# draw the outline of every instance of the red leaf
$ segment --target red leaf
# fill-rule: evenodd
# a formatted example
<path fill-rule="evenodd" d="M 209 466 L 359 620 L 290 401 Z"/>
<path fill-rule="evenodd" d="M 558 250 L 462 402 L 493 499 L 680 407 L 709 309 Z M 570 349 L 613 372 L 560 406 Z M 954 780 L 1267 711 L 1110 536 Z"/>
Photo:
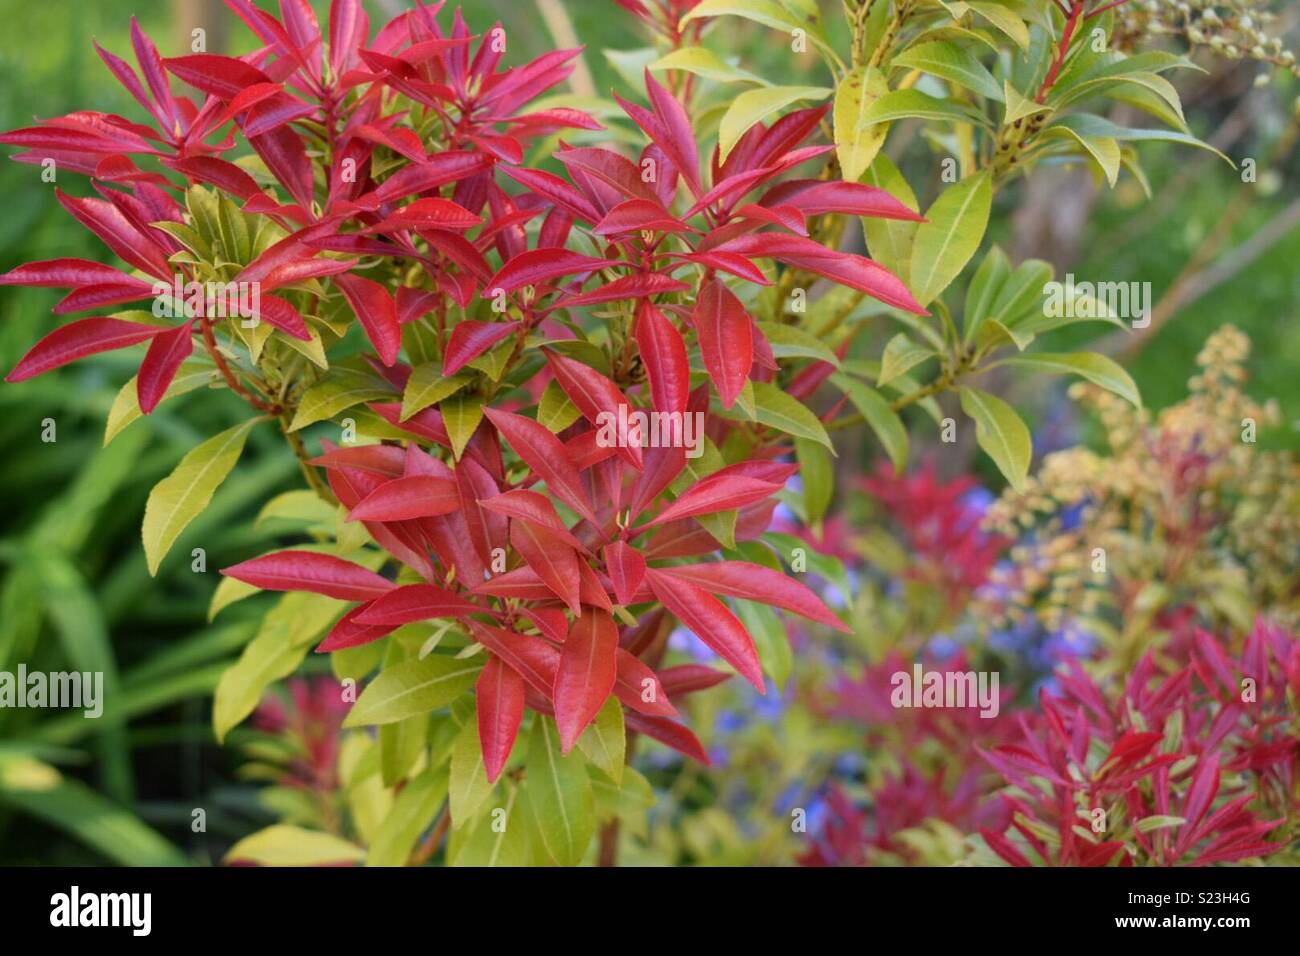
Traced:
<path fill-rule="evenodd" d="M 493 346 L 519 331 L 520 322 L 492 323 L 469 319 L 465 319 L 455 325 L 449 338 L 443 361 L 443 376 L 450 376 Z"/>
<path fill-rule="evenodd" d="M 735 474 L 714 474 L 701 479 L 689 488 L 655 518 L 642 527 L 638 532 L 677 519 L 737 509 L 769 497 L 781 490 L 781 485 L 748 476 Z"/>
<path fill-rule="evenodd" d="M 386 636 L 394 629 L 394 625 L 366 625 L 358 622 L 357 618 L 369 608 L 371 604 L 362 604 L 347 612 L 336 624 L 322 642 L 316 649 L 317 654 L 342 650 L 367 644 Z"/>
<path fill-rule="evenodd" d="M 620 647 L 616 655 L 616 677 L 614 692 L 621 702 L 633 710 L 649 716 L 668 717 L 678 715 L 658 675 L 643 662 L 626 650 Z"/>
<path fill-rule="evenodd" d="M 163 164 L 190 179 L 215 185 L 222 190 L 245 200 L 262 195 L 262 191 L 250 175 L 235 164 L 213 157 L 191 157 L 184 159 L 162 159 Z"/>
<path fill-rule="evenodd" d="M 673 216 L 656 201 L 635 198 L 626 200 L 613 208 L 592 228 L 592 233 L 599 236 L 616 235 L 644 230 L 659 232 L 676 233 L 693 231 L 687 224 Z"/>
<path fill-rule="evenodd" d="M 651 295 L 683 291 L 690 289 L 687 284 L 660 273 L 639 273 L 622 277 L 588 291 L 565 298 L 560 298 L 543 309 L 547 312 L 560 308 L 571 308 L 627 299 L 645 299 Z"/>
<path fill-rule="evenodd" d="M 687 694 L 708 689 L 730 679 L 731 674 L 698 664 L 684 664 L 661 670 L 658 675 L 666 691 L 671 695 Z"/>
<path fill-rule="evenodd" d="M 979 832 L 991 849 L 1012 866 L 1023 867 L 1028 867 L 1032 866 L 1029 860 L 1012 844 L 1002 835 L 986 828 L 980 828 Z"/>
<path fill-rule="evenodd" d="M 563 754 L 570 751 L 583 731 L 597 714 L 612 691 L 616 676 L 616 653 L 618 649 L 618 630 L 611 616 L 605 611 L 585 608 L 571 627 L 561 651 L 555 679 L 553 699 Z"/>
<path fill-rule="evenodd" d="M 540 638 L 523 635 L 497 627 L 470 621 L 469 626 L 474 638 L 507 664 L 532 687 L 549 700 L 552 694 L 556 671 L 559 663 L 559 652 Z"/>
<path fill-rule="evenodd" d="M 580 613 L 578 554 L 552 531 L 528 521 L 513 520 L 510 525 L 510 543 L 553 593 L 564 602 L 575 615 Z"/>
<path fill-rule="evenodd" d="M 832 612 L 810 588 L 780 572 L 764 566 L 741 561 L 722 561 L 703 564 L 675 566 L 664 569 L 666 573 L 691 582 L 713 593 L 743 598 L 786 609 L 845 633 L 851 633 L 851 629 Z"/>
<path fill-rule="evenodd" d="M 704 362 L 713 380 L 724 408 L 731 408 L 746 383 L 753 359 L 752 320 L 737 297 L 717 278 L 703 287 L 693 318 Z"/>
<path fill-rule="evenodd" d="M 264 590 L 285 591 L 305 591 L 349 601 L 370 601 L 385 594 L 395 588 L 392 582 L 361 566 L 332 555 L 307 551 L 282 551 L 249 560 L 221 570 L 223 574 Z"/>
<path fill-rule="evenodd" d="M 616 541 L 604 546 L 604 557 L 614 591 L 620 605 L 626 606 L 633 603 L 633 598 L 641 584 L 646 572 L 646 561 L 641 552 L 622 541 Z"/>
<path fill-rule="evenodd" d="M 1185 801 L 1182 815 L 1187 822 L 1181 829 L 1177 849 L 1180 855 L 1187 849 L 1191 837 L 1210 808 L 1220 786 L 1220 756 L 1217 752 L 1200 754 Z"/>
<path fill-rule="evenodd" d="M 141 270 L 170 283 L 174 274 L 163 249 L 138 230 L 116 206 L 106 200 L 68 196 L 56 188 L 55 195 L 60 204 L 84 226 L 99 238 L 124 261 Z"/>
<path fill-rule="evenodd" d="M 110 284 L 138 288 L 142 297 L 152 294 L 153 284 L 104 264 L 77 258 L 60 258 L 51 260 L 24 264 L 0 276 L 0 285 L 78 288 L 100 284 Z"/>
<path fill-rule="evenodd" d="M 544 353 L 553 375 L 564 391 L 587 420 L 597 426 L 602 425 L 602 415 L 610 416 L 610 422 L 618 422 L 620 407 L 631 411 L 631 405 L 623 394 L 612 381 L 588 365 L 544 348 Z M 641 469 L 641 445 L 628 442 L 625 446 L 622 442 L 617 447 L 619 454 L 635 468 Z"/>
<path fill-rule="evenodd" d="M 357 618 L 357 624 L 395 627 L 408 623 L 446 617 L 461 617 L 484 610 L 444 588 L 430 584 L 412 584 L 394 588 L 368 605 Z"/>
<path fill-rule="evenodd" d="M 515 742 L 524 711 L 525 697 L 525 683 L 518 673 L 496 656 L 490 656 L 476 683 L 476 698 L 477 722 L 485 772 L 490 783 L 495 783 L 507 762 Z"/>
<path fill-rule="evenodd" d="M 706 591 L 695 585 L 652 568 L 647 570 L 647 578 L 653 592 L 682 623 L 729 663 L 761 693 L 765 693 L 765 686 L 756 650 L 752 639 L 741 623 L 727 607 Z"/>
<path fill-rule="evenodd" d="M 683 725 L 661 717 L 654 717 L 634 712 L 625 714 L 626 725 L 629 730 L 646 735 L 687 756 L 698 761 L 707 767 L 710 763 L 707 753 L 698 739 L 688 728 Z"/>
<path fill-rule="evenodd" d="M 257 84 L 270 82 L 270 78 L 259 69 L 238 59 L 214 54 L 201 53 L 175 58 L 167 58 L 162 61 L 168 70 L 182 80 L 195 88 L 224 100 L 232 99 L 245 88 Z"/>
<path fill-rule="evenodd" d="M 764 232 L 735 238 L 718 247 L 713 253 L 732 252 L 747 256 L 764 256 L 816 273 L 847 287 L 865 292 L 890 305 L 920 315 L 928 314 L 917 302 L 901 280 L 875 262 L 864 257 L 830 250 L 809 238 L 772 232 Z"/>
<path fill-rule="evenodd" d="M 700 253 L 670 254 L 674 257 L 688 262 L 698 263 L 712 269 L 731 274 L 761 286 L 769 286 L 771 282 L 762 271 L 747 256 L 738 253 L 714 250 Z"/>
<path fill-rule="evenodd" d="M 588 200 L 571 185 L 559 177 L 541 170 L 526 168 L 501 167 L 501 172 L 524 185 L 533 192 L 549 201 L 555 206 L 588 223 L 594 223 L 600 220 L 601 214 Z"/>
<path fill-rule="evenodd" d="M 366 233 L 383 233 L 414 229 L 441 229 L 461 231 L 472 228 L 482 222 L 481 218 L 453 201 L 437 198 L 422 198 L 397 209 L 378 224 L 362 231 Z"/>
<path fill-rule="evenodd" d="M 889 219 L 922 222 L 925 218 L 905 205 L 886 190 L 864 184 L 839 181 L 795 180 L 782 183 L 769 190 L 760 200 L 760 205 L 771 208 L 780 205 L 791 206 L 809 217 L 830 212 Z"/>
<path fill-rule="evenodd" d="M 653 403 L 656 410 L 670 413 L 685 412 L 690 390 L 688 356 L 684 341 L 680 333 L 670 320 L 652 304 L 646 302 L 640 308 L 635 329 L 635 336 L 642 360 L 645 366 Z"/>
<path fill-rule="evenodd" d="M 392 366 L 396 361 L 401 345 L 401 332 L 397 317 L 396 303 L 386 288 L 377 282 L 352 275 L 338 275 L 334 279 L 361 323 L 367 335 L 385 365 Z"/>
<path fill-rule="evenodd" d="M 701 192 L 698 147 L 685 109 L 663 86 L 656 81 L 647 68 L 644 79 L 654 113 L 624 100 L 615 93 L 615 98 L 632 119 L 664 152 L 681 173 L 694 195 L 699 196 Z"/>
<path fill-rule="evenodd" d="M 137 394 L 139 407 L 144 414 L 150 414 L 162 398 L 181 364 L 193 352 L 192 321 L 164 332 L 154 337 L 139 370 L 137 381 Z"/>
<path fill-rule="evenodd" d="M 460 499 L 454 482 L 451 478 L 416 475 L 392 480 L 379 486 L 350 511 L 347 521 L 366 521 L 389 522 L 448 514 L 459 509 Z"/>
<path fill-rule="evenodd" d="M 525 489 L 514 489 L 480 501 L 480 505 L 488 511 L 518 520 L 527 521 L 549 530 L 571 548 L 586 553 L 587 549 L 567 528 L 550 500 L 540 493 Z"/>
<path fill-rule="evenodd" d="M 272 173 L 304 211 L 311 211 L 313 190 L 312 166 L 302 139 L 289 127 L 281 127 L 263 134 L 248 137 L 250 144 Z"/>
<path fill-rule="evenodd" d="M 484 286 L 489 290 L 502 290 L 508 293 L 524 286 L 535 285 L 558 277 L 580 273 L 591 273 L 601 268 L 625 264 L 617 260 L 598 259 L 559 248 L 543 248 L 523 252 L 510 259 Z"/>
<path fill-rule="evenodd" d="M 393 478 L 402 477 L 404 468 L 406 453 L 398 446 L 377 444 L 335 448 L 312 460 L 308 464 L 329 468 L 353 468 Z"/>
<path fill-rule="evenodd" d="M 544 426 L 520 415 L 485 407 L 484 413 L 517 453 L 546 484 L 551 493 L 593 524 L 599 524 L 577 472 L 569 462 L 563 444 Z"/>
<path fill-rule="evenodd" d="M 90 355 L 134 345 L 169 331 L 167 328 L 110 318 L 96 317 L 76 321 L 56 329 L 40 340 L 4 379 L 9 382 L 20 382 Z"/>

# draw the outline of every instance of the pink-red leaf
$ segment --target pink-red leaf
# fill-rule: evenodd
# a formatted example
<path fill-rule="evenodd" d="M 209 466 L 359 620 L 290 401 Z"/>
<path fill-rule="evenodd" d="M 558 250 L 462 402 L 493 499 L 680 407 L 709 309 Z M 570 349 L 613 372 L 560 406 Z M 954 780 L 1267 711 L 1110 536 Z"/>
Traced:
<path fill-rule="evenodd" d="M 283 591 L 304 591 L 350 601 L 369 601 L 381 596 L 395 588 L 392 582 L 361 566 L 329 554 L 306 551 L 281 551 L 246 561 L 221 570 L 223 574 L 264 590 Z"/>
<path fill-rule="evenodd" d="M 401 330 L 398 321 L 395 301 L 386 288 L 375 281 L 352 275 L 338 275 L 334 279 L 361 323 L 368 337 L 385 365 L 392 366 L 396 361 L 401 345 Z"/>
<path fill-rule="evenodd" d="M 477 723 L 485 772 L 490 783 L 495 783 L 507 762 L 517 737 L 525 706 L 525 682 L 517 672 L 496 656 L 490 656 L 476 683 L 476 701 Z"/>
<path fill-rule="evenodd" d="M 741 623 L 727 607 L 706 591 L 696 585 L 656 569 L 647 569 L 646 577 L 654 594 L 683 624 L 730 664 L 761 693 L 765 693 L 765 686 L 757 653 L 752 639 Z"/>
<path fill-rule="evenodd" d="M 39 341 L 6 377 L 7 382 L 20 382 L 87 356 L 136 344 L 167 332 L 167 328 L 110 318 L 96 317 L 76 321 L 54 330 Z"/>
<path fill-rule="evenodd" d="M 350 511 L 347 521 L 367 521 L 388 522 L 443 515 L 460 509 L 460 499 L 454 482 L 451 478 L 414 475 L 391 480 L 377 487 Z"/>
<path fill-rule="evenodd" d="M 752 320 L 737 297 L 716 277 L 702 289 L 693 319 L 703 359 L 725 408 L 731 408 L 746 383 L 753 360 L 753 329 Z"/>
<path fill-rule="evenodd" d="M 570 751 L 583 731 L 600 710 L 613 689 L 616 676 L 616 653 L 618 649 L 618 630 L 611 616 L 604 611 L 586 607 L 571 627 L 561 651 L 555 680 L 553 697 L 557 724 L 564 754 Z"/>
<path fill-rule="evenodd" d="M 137 395 L 139 407 L 144 414 L 150 414 L 161 400 L 181 364 L 193 352 L 192 321 L 183 325 L 163 332 L 153 337 L 148 350 L 139 370 L 137 381 Z"/>

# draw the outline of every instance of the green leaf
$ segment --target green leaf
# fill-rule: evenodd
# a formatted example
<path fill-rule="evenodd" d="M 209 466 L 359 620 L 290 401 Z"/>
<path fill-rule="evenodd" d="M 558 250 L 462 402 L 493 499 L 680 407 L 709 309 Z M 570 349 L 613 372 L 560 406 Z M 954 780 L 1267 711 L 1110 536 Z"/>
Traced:
<path fill-rule="evenodd" d="M 816 415 L 805 406 L 773 383 L 757 382 L 754 386 L 754 390 L 757 420 L 762 424 L 795 437 L 813 440 L 833 451 L 833 446 L 824 427 Z"/>
<path fill-rule="evenodd" d="M 911 254 L 918 223 L 914 221 L 891 220 L 874 217 L 865 217 L 861 220 L 868 248 L 872 258 L 897 276 L 906 284 L 910 284 L 909 273 Z M 919 211 L 919 205 L 911 188 L 895 165 L 883 152 L 875 158 L 862 179 L 863 183 L 885 190 L 914 212 Z"/>
<path fill-rule="evenodd" d="M 835 373 L 829 378 L 844 393 L 876 434 L 895 467 L 895 472 L 901 472 L 906 465 L 909 446 L 908 435 L 900 417 L 879 393 L 865 384 L 842 373 Z"/>
<path fill-rule="evenodd" d="M 473 376 L 461 373 L 447 377 L 443 376 L 440 362 L 419 365 L 412 372 L 404 390 L 400 420 L 404 421 L 421 410 L 438 403 L 473 381 Z"/>
<path fill-rule="evenodd" d="M 1028 51 L 1030 40 L 1028 28 L 1023 20 L 1008 8 L 997 3 L 980 0 L 973 0 L 967 3 L 968 8 L 978 14 L 1011 39 L 1022 51 Z"/>
<path fill-rule="evenodd" d="M 1001 102 L 1004 97 L 1003 91 L 987 68 L 968 50 L 954 43 L 943 41 L 933 41 L 913 45 L 892 60 L 892 65 L 913 68 L 953 82 L 984 97 Z"/>
<path fill-rule="evenodd" d="M 968 287 L 964 306 L 963 325 L 963 341 L 967 344 L 973 340 L 981 324 L 991 315 L 995 298 L 1011 273 L 1009 261 L 1000 247 L 995 244 L 985 256 Z"/>
<path fill-rule="evenodd" d="M 427 714 L 421 714 L 379 727 L 379 737 L 381 776 L 385 786 L 392 787 L 401 782 L 416 765 L 427 744 L 428 718 Z"/>
<path fill-rule="evenodd" d="M 889 128 L 886 123 L 864 125 L 864 116 L 868 107 L 878 98 L 888 93 L 888 84 L 878 70 L 863 64 L 854 69 L 841 80 L 836 90 L 833 111 L 834 139 L 843 179 L 848 182 L 856 182 L 868 168 L 883 144 Z"/>
<path fill-rule="evenodd" d="M 589 761 L 616 782 L 621 780 L 625 764 L 626 748 L 626 733 L 622 706 L 617 697 L 611 695 L 577 741 L 578 748 Z"/>
<path fill-rule="evenodd" d="M 796 456 L 800 466 L 799 472 L 807 521 L 814 523 L 821 520 L 828 508 L 833 495 L 834 477 L 833 463 L 829 453 L 821 444 L 797 437 L 795 441 Z"/>
<path fill-rule="evenodd" d="M 427 769 L 408 782 L 397 795 L 370 845 L 365 861 L 366 867 L 383 866 L 402 866 L 408 861 L 419 837 L 431 824 L 448 791 L 448 773 L 445 767 Z"/>
<path fill-rule="evenodd" d="M 468 719 L 461 728 L 452 750 L 450 765 L 449 799 L 452 825 L 458 829 L 473 821 L 484 802 L 493 791 L 493 785 L 487 780 L 476 719 Z"/>
<path fill-rule="evenodd" d="M 1167 815 L 1151 815 L 1137 820 L 1135 824 L 1137 831 L 1147 833 L 1157 830 L 1186 825 L 1187 820 L 1182 817 Z"/>
<path fill-rule="evenodd" d="M 223 741 L 227 733 L 254 710 L 271 684 L 295 671 L 306 656 L 310 643 L 338 617 L 343 604 L 335 599 L 305 592 L 293 592 L 282 596 L 263 620 L 256 635 L 245 647 L 236 663 L 223 673 L 216 688 L 213 706 L 213 729 L 218 742 Z"/>
<path fill-rule="evenodd" d="M 719 129 L 719 145 L 721 161 L 725 161 L 731 150 L 748 130 L 766 117 L 796 102 L 807 100 L 821 100 L 832 94 L 832 90 L 822 87 L 796 86 L 766 87 L 743 92 L 734 99 L 721 118 Z"/>
<path fill-rule="evenodd" d="M 889 342 L 882 353 L 881 368 L 877 381 L 878 386 L 887 385 L 919 364 L 934 356 L 935 352 L 932 348 L 912 342 L 905 333 L 898 333 Z"/>
<path fill-rule="evenodd" d="M 1123 128 L 1102 117 L 1085 113 L 1074 113 L 1054 121 L 1049 128 L 1063 126 L 1081 135 L 1096 138 L 1108 137 L 1122 142 L 1135 141 L 1167 141 L 1196 147 L 1214 153 L 1236 170 L 1236 165 L 1234 161 L 1218 149 L 1189 134 L 1171 130 Z"/>
<path fill-rule="evenodd" d="M 319 381 L 306 390 L 300 401 L 289 430 L 296 431 L 309 425 L 332 417 L 342 411 L 361 403 L 389 399 L 392 395 L 392 389 L 382 380 L 367 372 L 336 365 Z"/>
<path fill-rule="evenodd" d="M 335 519 L 336 508 L 320 498 L 318 494 L 312 491 L 301 489 L 281 493 L 273 498 L 264 505 L 254 521 L 254 528 L 260 528 L 266 521 L 277 520 L 289 521 L 306 526 L 331 522 Z M 235 579 L 223 578 L 223 581 Z"/>
<path fill-rule="evenodd" d="M 142 528 L 142 537 L 150 575 L 156 574 L 161 561 L 184 529 L 210 502 L 215 491 L 233 468 L 242 452 L 248 433 L 261 419 L 252 419 L 228 429 L 200 444 L 185 455 L 170 475 L 157 483 L 148 496 Z"/>
<path fill-rule="evenodd" d="M 975 421 L 978 444 L 991 458 L 1016 491 L 1023 489 L 1032 455 L 1032 443 L 1029 430 L 1017 413 L 1002 399 L 969 386 L 962 386 L 958 389 L 962 410 Z"/>
<path fill-rule="evenodd" d="M 680 70 L 712 80 L 725 83 L 738 81 L 751 82 L 766 86 L 770 84 L 760 77 L 726 63 L 712 51 L 703 47 L 694 46 L 677 48 L 649 65 L 649 69 L 658 71 L 669 70 Z"/>
<path fill-rule="evenodd" d="M 986 116 L 969 105 L 950 99 L 941 99 L 914 89 L 892 91 L 877 98 L 865 110 L 862 121 L 865 125 L 915 118 L 941 122 L 945 121 L 986 126 L 990 125 Z"/>
<path fill-rule="evenodd" d="M 1004 80 L 1004 95 L 1006 106 L 1003 122 L 1003 126 L 1010 126 L 1023 119 L 1041 112 L 1047 112 L 1050 108 L 1037 102 L 1034 98 L 1023 95 L 1011 85 L 1010 81 Z"/>
<path fill-rule="evenodd" d="M 838 368 L 841 360 L 819 337 L 800 327 L 777 322 L 759 321 L 756 325 L 768 340 L 775 358 L 808 358 L 828 363 Z"/>
<path fill-rule="evenodd" d="M 285 824 L 276 824 L 259 831 L 239 841 L 229 850 L 224 858 L 226 862 L 247 861 L 266 866 L 316 866 L 347 863 L 360 863 L 365 857 L 365 851 L 360 847 L 335 835 Z"/>
<path fill-rule="evenodd" d="M 103 442 L 106 447 L 124 428 L 143 416 L 138 401 L 137 376 L 132 376 L 117 394 L 108 414 Z M 164 394 L 162 400 L 188 393 L 214 381 L 217 377 L 216 369 L 206 361 L 195 360 L 183 363 Z"/>
<path fill-rule="evenodd" d="M 526 814 L 520 812 L 521 803 L 518 798 L 518 790 L 510 786 L 504 807 L 492 807 L 492 812 L 480 816 L 473 827 L 453 831 L 449 840 L 449 862 L 454 866 L 495 867 L 518 867 L 526 864 L 528 852 Z"/>
<path fill-rule="evenodd" d="M 922 306 L 929 305 L 956 278 L 978 249 L 987 227 L 992 197 L 991 178 L 986 172 L 980 172 L 948 187 L 935 201 L 926 213 L 927 221 L 918 225 L 912 249 L 910 275 L 912 292 Z"/>
<path fill-rule="evenodd" d="M 647 835 L 647 812 L 655 803 L 654 791 L 648 781 L 635 769 L 628 767 L 624 772 L 622 780 L 616 783 L 595 768 L 590 768 L 590 778 L 595 808 L 599 821 L 617 819 L 631 835 L 644 839 Z"/>
<path fill-rule="evenodd" d="M 548 854 L 559 865 L 572 866 L 581 863 L 594 834 L 595 812 L 592 790 L 583 755 L 577 750 L 561 755 L 560 741 L 553 719 L 536 714 L 534 721 L 527 761 L 527 776 L 524 784 L 535 827 Z"/>
<path fill-rule="evenodd" d="M 553 377 L 543 391 L 538 408 L 537 420 L 551 431 L 557 434 L 574 423 L 582 415 L 580 411 L 557 381 Z"/>
<path fill-rule="evenodd" d="M 1116 183 L 1121 165 L 1121 151 L 1117 141 L 1111 137 L 1102 137 L 1083 134 L 1064 125 L 1047 128 L 1040 138 L 1043 142 L 1061 138 L 1076 143 L 1088 157 L 1092 159 L 1102 171 L 1112 188 Z"/>
<path fill-rule="evenodd" d="M 772 608 L 766 605 L 741 599 L 735 603 L 736 612 L 754 641 L 763 671 L 771 676 L 778 690 L 782 691 L 793 669 L 793 654 L 786 632 L 786 628 Z"/>
<path fill-rule="evenodd" d="M 460 459 L 468 442 L 473 435 L 483 417 L 483 398 L 477 394 L 457 394 L 443 401 L 439 407 L 448 433 L 456 460 Z"/>
<path fill-rule="evenodd" d="M 1073 353 L 1036 353 L 1003 359 L 999 363 L 1057 374 L 1076 374 L 1132 403 L 1136 407 L 1141 407 L 1141 399 L 1138 387 L 1129 374 L 1113 360 L 1101 354 L 1089 352 Z"/>
<path fill-rule="evenodd" d="M 431 655 L 422 659 L 404 661 L 386 667 L 366 688 L 354 705 L 344 723 L 345 727 L 390 723 L 446 706 L 472 686 L 483 663 L 478 659 L 458 660 L 445 656 Z"/>
<path fill-rule="evenodd" d="M 774 0 L 704 0 L 681 19 L 678 25 L 679 29 L 692 20 L 699 18 L 710 18 L 728 15 L 738 16 L 787 33 L 797 29 L 805 30 L 809 39 L 823 51 L 833 51 L 824 31 L 814 22 L 789 11 Z"/>

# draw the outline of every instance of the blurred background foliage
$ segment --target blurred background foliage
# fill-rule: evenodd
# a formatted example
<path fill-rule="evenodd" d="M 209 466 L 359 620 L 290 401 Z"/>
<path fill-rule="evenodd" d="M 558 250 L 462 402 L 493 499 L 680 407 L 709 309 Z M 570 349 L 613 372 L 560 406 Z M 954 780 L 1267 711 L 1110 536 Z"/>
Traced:
<path fill-rule="evenodd" d="M 205 617 L 219 567 L 271 546 L 275 529 L 252 522 L 262 503 L 299 480 L 295 465 L 272 432 L 255 432 L 249 452 L 154 580 L 147 573 L 138 529 L 148 491 L 191 446 L 240 419 L 241 405 L 231 394 L 193 393 L 174 400 L 103 447 L 104 419 L 129 371 L 127 358 L 108 355 L 0 391 L 0 670 L 91 670 L 105 673 L 107 705 L 97 722 L 49 711 L 0 710 L 0 864 L 214 862 L 237 839 L 275 818 L 211 735 L 211 692 L 266 610 L 266 597 L 240 603 L 211 625 Z M 1211 71 L 1184 83 L 1183 99 L 1192 132 L 1238 158 L 1255 158 L 1258 181 L 1246 185 L 1209 155 L 1156 145 L 1143 150 L 1153 199 L 1128 177 L 1109 195 L 1082 169 L 1044 168 L 999 196 L 991 237 L 1018 258 L 1041 257 L 1079 278 L 1150 282 L 1160 305 L 1149 333 L 1100 344 L 1129 366 L 1148 405 L 1157 410 L 1182 399 L 1199 350 L 1212 330 L 1230 321 L 1252 338 L 1252 394 L 1280 403 L 1282 425 L 1260 436 L 1269 447 L 1300 448 L 1300 340 L 1293 328 L 1300 311 L 1300 160 L 1291 148 L 1297 87 L 1291 76 L 1257 89 L 1255 64 L 1204 61 Z M 690 721 L 711 748 L 737 747 L 714 772 L 645 754 L 640 762 L 659 797 L 645 851 L 625 853 L 624 863 L 789 861 L 792 796 L 827 773 L 836 753 L 855 750 L 862 734 L 800 708 L 763 710 L 763 698 L 699 695 Z M 109 76 L 90 43 L 124 54 L 133 13 L 167 56 L 188 52 L 190 27 L 205 26 L 209 52 L 246 52 L 225 38 L 232 18 L 216 0 L 0 0 L 0 129 L 83 108 L 133 116 L 138 108 Z M 647 40 L 609 0 L 564 0 L 510 0 L 464 0 L 465 17 L 477 33 L 499 18 L 507 27 L 514 62 L 581 39 L 588 51 L 574 81 L 604 96 L 639 75 Z M 0 272 L 23 262 L 66 255 L 104 260 L 106 253 L 61 210 L 36 166 L 0 163 Z M 790 83 L 815 82 L 816 57 L 795 55 L 769 30 L 728 17 L 725 42 L 710 44 L 751 71 Z M 1064 384 L 1044 390 L 1041 378 L 999 382 L 1003 394 L 1032 421 L 1039 454 L 1093 435 L 1063 398 Z M 30 344 L 54 327 L 55 290 L 6 288 L 0 299 L 0 365 L 10 369 Z M 856 479 L 873 468 L 869 438 L 843 436 L 836 507 L 856 516 L 867 510 Z M 929 148 L 902 135 L 897 159 L 925 205 L 940 186 Z M 936 457 L 940 472 L 951 476 L 975 468 L 992 488 L 999 482 L 965 445 Z M 789 686 L 827 684 L 837 676 L 819 656 L 799 652 Z M 373 25 L 401 10 L 401 0 L 367 0 Z M 767 828 L 738 823 L 738 805 L 766 807 Z M 1294 39 L 1298 10 L 1284 3 L 1282 30 Z M 188 556 L 195 547 L 206 551 L 206 573 L 193 573 Z M 1088 325 L 1061 346 L 1084 347 L 1097 326 Z M 742 706 L 758 715 L 739 726 L 729 713 Z M 206 814 L 206 833 L 190 826 L 196 807 Z M 85 184 L 59 181 L 58 186 L 84 195 Z M 841 17 L 827 17 L 832 32 L 843 30 Z M 50 419 L 57 441 L 41 440 Z"/>

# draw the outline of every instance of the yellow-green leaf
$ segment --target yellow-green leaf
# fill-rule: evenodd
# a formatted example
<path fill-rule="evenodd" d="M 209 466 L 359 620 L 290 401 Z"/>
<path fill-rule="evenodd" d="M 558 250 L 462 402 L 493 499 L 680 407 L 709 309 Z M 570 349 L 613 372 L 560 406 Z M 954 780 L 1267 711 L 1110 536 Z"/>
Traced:
<path fill-rule="evenodd" d="M 1016 412 L 1000 398 L 969 386 L 963 386 L 958 389 L 962 410 L 975 421 L 978 445 L 988 454 L 1015 490 L 1023 489 L 1032 455 L 1032 442 L 1028 428 Z"/>
<path fill-rule="evenodd" d="M 228 429 L 200 444 L 185 455 L 170 475 L 155 484 L 148 498 L 142 528 L 142 537 L 150 575 L 156 574 L 161 561 L 185 527 L 209 504 L 216 489 L 234 467 L 243 449 L 248 432 L 261 419 L 252 419 Z"/>

